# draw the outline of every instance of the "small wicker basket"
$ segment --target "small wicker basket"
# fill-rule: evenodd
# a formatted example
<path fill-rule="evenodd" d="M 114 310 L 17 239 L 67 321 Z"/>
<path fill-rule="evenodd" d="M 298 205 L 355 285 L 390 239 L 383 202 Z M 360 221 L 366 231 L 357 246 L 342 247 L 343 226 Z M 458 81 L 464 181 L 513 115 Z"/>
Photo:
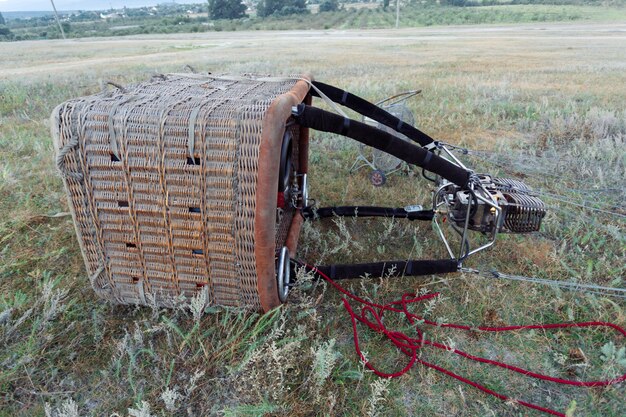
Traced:
<path fill-rule="evenodd" d="M 168 74 L 137 85 L 116 88 L 91 96 L 71 100 L 58 106 L 52 114 L 52 132 L 57 153 L 57 165 L 62 173 L 80 245 L 92 286 L 100 297 L 120 303 L 171 306 L 186 297 L 205 296 L 207 305 L 237 306 L 266 311 L 280 304 L 276 274 L 276 254 L 285 246 L 294 254 L 303 217 L 296 214 L 303 201 L 294 195 L 280 208 L 285 198 L 278 185 L 286 140 L 290 139 L 287 180 L 296 190 L 304 188 L 303 174 L 307 171 L 308 129 L 288 123 L 293 105 L 309 101 L 309 77 L 280 79 L 183 74 Z"/>

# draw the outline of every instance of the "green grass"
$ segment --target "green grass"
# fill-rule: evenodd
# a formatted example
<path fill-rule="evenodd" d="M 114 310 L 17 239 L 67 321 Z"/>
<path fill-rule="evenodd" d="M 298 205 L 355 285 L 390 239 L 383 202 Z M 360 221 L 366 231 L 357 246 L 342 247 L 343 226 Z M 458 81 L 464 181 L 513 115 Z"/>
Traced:
<path fill-rule="evenodd" d="M 521 175 L 531 185 L 597 207 L 623 211 L 624 197 L 626 121 L 623 36 L 582 24 L 572 30 L 551 24 L 548 31 L 527 31 L 528 26 L 510 28 L 497 38 L 482 28 L 448 30 L 434 38 L 430 30 L 368 31 L 319 36 L 313 42 L 299 33 L 246 33 L 128 38 L 74 42 L 33 42 L 26 54 L 19 43 L 0 45 L 0 52 L 13 60 L 0 62 L 0 219 L 0 416 L 27 416 L 68 415 L 75 406 L 81 415 L 138 415 L 140 410 L 158 416 L 207 415 L 389 415 L 540 415 L 493 399 L 425 367 L 416 366 L 408 375 L 384 385 L 362 366 L 354 354 L 352 330 L 337 293 L 324 284 L 301 275 L 302 287 L 291 293 L 289 303 L 267 315 L 213 307 L 195 317 L 189 306 L 168 310 L 111 305 L 98 300 L 89 286 L 71 220 L 61 180 L 55 170 L 48 121 L 50 110 L 62 100 L 99 91 L 101 79 L 125 83 L 148 78 L 155 72 L 180 71 L 183 63 L 217 72 L 291 73 L 312 70 L 318 78 L 374 100 L 415 87 L 424 91 L 409 103 L 421 128 L 443 140 L 486 151 L 483 157 L 467 161 L 478 169 L 505 175 Z M 598 319 L 626 324 L 624 301 L 563 292 L 552 289 L 456 274 L 403 280 L 373 280 L 345 284 L 354 292 L 373 300 L 390 301 L 409 291 L 441 291 L 444 298 L 430 306 L 419 304 L 414 310 L 435 319 L 474 325 L 511 324 Z M 502 236 L 494 248 L 469 261 L 468 266 L 495 267 L 506 272 L 624 287 L 624 220 L 545 198 L 552 207 L 541 232 L 527 236 Z M 575 375 L 586 380 L 625 373 L 618 351 L 624 342 L 603 331 L 531 332 L 495 336 L 429 328 L 427 337 L 463 349 L 557 376 Z M 429 224 L 346 219 L 307 224 L 302 233 L 298 256 L 313 262 L 347 262 L 442 256 L 444 250 Z M 345 139 L 315 133 L 311 148 L 311 195 L 322 205 L 364 204 L 401 206 L 429 201 L 429 184 L 412 169 L 390 177 L 385 188 L 374 188 L 368 182 L 366 169 L 348 174 L 359 148 Z M 564 411 L 576 400 L 577 416 L 621 416 L 626 387 L 622 385 L 601 389 L 578 389 L 534 382 L 491 367 L 469 363 L 448 353 L 424 349 L 423 358 L 485 383 L 488 387 Z M 407 360 L 378 335 L 361 330 L 363 349 L 380 369 L 398 370 Z M 569 351 L 580 348 L 586 356 L 585 367 L 578 366 Z M 388 322 L 408 331 L 409 327 L 390 316 Z M 617 351 L 602 359 L 609 346 L 614 340 Z M 354 21 L 364 21 L 365 12 L 353 12 Z M 368 12 L 367 25 L 379 12 Z M 90 60 L 105 57 L 108 64 Z"/>

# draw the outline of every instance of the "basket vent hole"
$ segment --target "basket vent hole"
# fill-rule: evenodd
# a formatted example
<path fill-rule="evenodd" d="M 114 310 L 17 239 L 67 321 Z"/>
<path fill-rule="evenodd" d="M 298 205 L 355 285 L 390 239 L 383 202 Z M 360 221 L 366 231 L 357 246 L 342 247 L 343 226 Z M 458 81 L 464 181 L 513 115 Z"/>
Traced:
<path fill-rule="evenodd" d="M 127 248 L 136 248 L 136 244 L 135 243 L 131 243 L 127 242 L 126 245 Z"/>
<path fill-rule="evenodd" d="M 121 207 L 129 207 L 129 205 L 128 201 L 118 201 L 118 206 Z"/>
<path fill-rule="evenodd" d="M 112 162 L 119 162 L 120 160 L 115 154 L 111 153 L 110 156 Z"/>
<path fill-rule="evenodd" d="M 187 164 L 190 165 L 200 165 L 200 158 L 198 157 L 187 157 Z"/>
<path fill-rule="evenodd" d="M 198 207 L 189 207 L 189 212 L 192 213 L 201 213 L 201 209 Z"/>
<path fill-rule="evenodd" d="M 135 283 L 139 282 L 140 278 L 139 280 L 139 277 L 133 276 L 132 278 L 132 282 Z"/>
<path fill-rule="evenodd" d="M 192 249 L 192 254 L 195 255 L 202 255 L 203 253 L 203 249 Z"/>

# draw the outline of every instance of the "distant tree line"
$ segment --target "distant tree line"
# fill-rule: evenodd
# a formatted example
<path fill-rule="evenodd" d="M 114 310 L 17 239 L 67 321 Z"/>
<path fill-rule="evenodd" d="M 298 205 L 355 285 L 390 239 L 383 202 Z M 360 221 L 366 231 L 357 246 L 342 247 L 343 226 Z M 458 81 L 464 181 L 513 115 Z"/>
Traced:
<path fill-rule="evenodd" d="M 304 14 L 309 12 L 306 6 L 306 0 L 260 0 L 257 6 L 257 14 L 259 17 L 278 16 L 283 16 L 297 14 Z"/>
<path fill-rule="evenodd" d="M 306 6 L 306 0 L 260 0 L 257 4 L 257 16 L 261 17 L 276 16 L 284 16 L 296 14 L 301 14 L 309 12 Z M 247 6 L 240 0 L 208 0 L 209 8 L 209 17 L 214 20 L 223 19 L 239 19 L 246 16 Z M 320 7 L 320 11 L 333 11 L 338 10 L 339 6 L 338 0 L 324 0 Z"/>
<path fill-rule="evenodd" d="M 245 12 L 247 8 L 245 4 L 240 0 L 209 0 L 209 15 L 211 19 L 237 19 L 245 17 Z"/>
<path fill-rule="evenodd" d="M 369 0 L 381 6 L 373 8 L 345 8 L 336 0 L 207 0 L 199 4 L 193 5 L 172 3 L 134 9 L 128 8 L 104 11 L 77 11 L 61 15 L 65 35 L 74 38 L 101 36 L 118 36 L 142 34 L 189 33 L 193 32 L 265 29 L 274 30 L 290 29 L 347 27 L 351 28 L 384 27 L 389 21 L 389 13 L 395 12 L 395 0 Z M 505 7 L 491 7 L 483 8 L 474 6 L 525 4 L 555 4 L 609 6 L 624 6 L 625 0 L 413 0 L 404 0 L 403 14 L 405 25 L 424 26 L 439 24 L 454 24 L 541 21 L 566 21 L 582 19 L 586 15 L 575 7 L 564 6 L 563 11 L 533 11 L 527 8 Z M 62 35 L 52 14 L 25 15 L 13 14 L 8 18 L 0 13 L 0 41 L 13 41 L 43 39 L 59 39 Z M 319 6 L 319 13 L 302 18 L 309 12 L 306 4 Z M 253 9 L 250 13 L 246 7 Z"/>
<path fill-rule="evenodd" d="M 339 10 L 340 5 L 338 0 L 324 0 L 320 3 L 319 10 L 321 12 L 331 12 Z"/>

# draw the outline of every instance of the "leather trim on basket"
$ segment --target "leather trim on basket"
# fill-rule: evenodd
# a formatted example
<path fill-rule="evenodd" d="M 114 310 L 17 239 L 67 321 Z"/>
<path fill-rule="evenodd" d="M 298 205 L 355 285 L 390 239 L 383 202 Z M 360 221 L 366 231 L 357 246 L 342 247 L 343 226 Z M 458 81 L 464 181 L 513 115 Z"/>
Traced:
<path fill-rule="evenodd" d="M 280 305 L 276 280 L 275 261 L 275 228 L 278 172 L 277 167 L 279 163 L 281 145 L 285 129 L 285 123 L 291 114 L 291 108 L 303 102 L 309 90 L 309 84 L 304 81 L 298 81 L 290 91 L 276 98 L 269 107 L 263 122 L 259 157 L 255 217 L 255 255 L 258 278 L 257 287 L 261 305 L 264 311 L 268 311 Z M 300 216 L 296 215 L 290 228 L 288 241 L 293 241 L 292 234 L 299 232 L 299 225 L 294 225 Z M 308 130 L 305 135 L 308 143 Z M 308 75 L 305 79 L 312 79 Z"/>
<path fill-rule="evenodd" d="M 301 228 L 304 222 L 304 218 L 298 210 L 294 216 L 291 223 L 285 245 L 288 247 L 290 254 L 295 255 L 297 250 L 298 241 Z M 309 132 L 309 128 L 300 126 L 299 133 L 299 173 L 304 174 L 308 173 Z M 304 100 L 304 104 L 311 105 L 312 99 L 311 95 L 308 93 Z M 301 182 L 299 186 L 303 186 Z"/>

